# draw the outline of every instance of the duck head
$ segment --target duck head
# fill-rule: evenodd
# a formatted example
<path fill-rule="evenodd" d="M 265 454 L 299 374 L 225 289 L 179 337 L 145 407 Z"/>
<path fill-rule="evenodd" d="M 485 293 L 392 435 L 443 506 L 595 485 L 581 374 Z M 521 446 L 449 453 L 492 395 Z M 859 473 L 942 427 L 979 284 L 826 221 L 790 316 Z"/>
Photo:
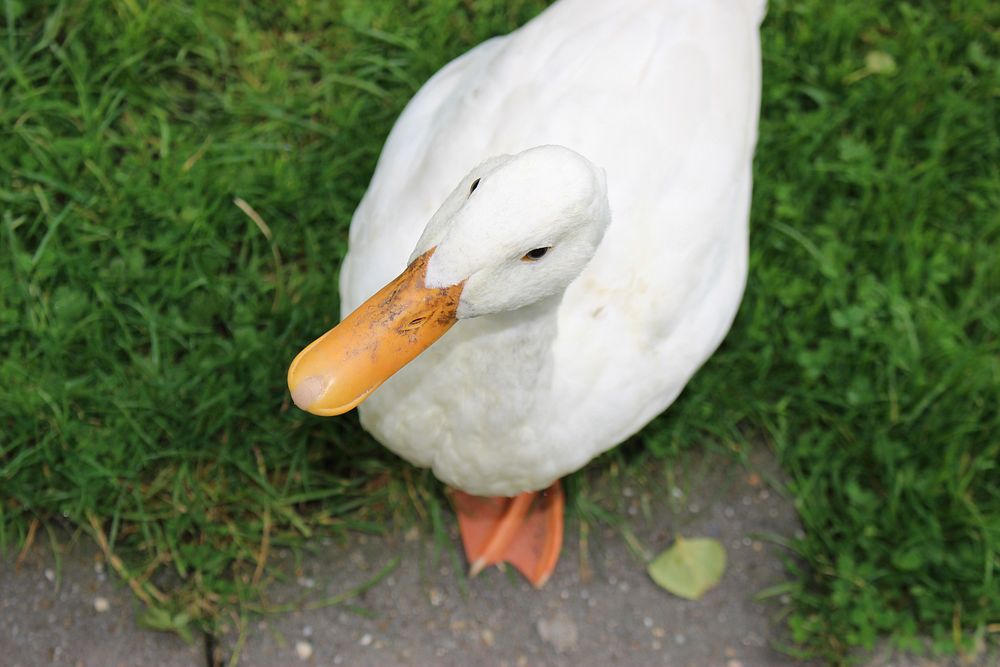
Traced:
<path fill-rule="evenodd" d="M 458 320 L 515 310 L 564 291 L 593 257 L 611 219 L 603 171 L 578 154 L 561 146 L 540 146 L 515 155 L 493 157 L 472 170 L 450 194 L 428 224 L 414 250 L 407 269 L 333 328 L 299 353 L 288 370 L 288 384 L 294 403 L 303 410 L 325 416 L 341 414 L 357 406 L 388 378 L 446 333 Z"/>

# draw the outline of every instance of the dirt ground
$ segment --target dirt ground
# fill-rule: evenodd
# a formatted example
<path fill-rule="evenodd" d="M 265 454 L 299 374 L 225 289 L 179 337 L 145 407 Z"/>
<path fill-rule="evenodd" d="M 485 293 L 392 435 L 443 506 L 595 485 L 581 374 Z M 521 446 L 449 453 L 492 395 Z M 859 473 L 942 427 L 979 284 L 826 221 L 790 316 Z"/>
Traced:
<path fill-rule="evenodd" d="M 567 524 L 564 553 L 554 576 L 543 590 L 535 590 L 512 571 L 489 570 L 473 580 L 466 579 L 456 535 L 443 550 L 415 529 L 386 537 L 355 536 L 346 543 L 320 542 L 315 554 L 295 563 L 289 554 L 283 565 L 290 578 L 269 588 L 270 604 L 302 600 L 299 611 L 253 619 L 241 635 L 235 625 L 222 637 L 189 646 L 175 636 L 138 629 L 134 621 L 138 606 L 126 587 L 108 576 L 92 546 L 77 544 L 63 553 L 57 568 L 50 548 L 38 545 L 15 572 L 10 555 L 0 563 L 0 646 L 5 666 L 68 665 L 83 667 L 122 665 L 193 666 L 232 664 L 247 667 L 302 665 L 454 665 L 539 666 L 658 665 L 676 667 L 743 667 L 808 665 L 780 652 L 783 634 L 781 597 L 758 601 L 759 592 L 785 579 L 783 559 L 789 557 L 771 537 L 792 535 L 799 529 L 793 505 L 768 481 L 778 478 L 774 460 L 763 450 L 753 455 L 748 468 L 721 457 L 701 454 L 676 470 L 672 480 L 653 474 L 642 482 L 609 484 L 606 490 L 620 496 L 634 540 L 616 527 L 593 526 L 582 549 L 579 523 Z M 643 559 L 629 543 L 655 554 L 669 545 L 676 535 L 716 537 L 727 549 L 728 565 L 721 584 L 697 601 L 681 600 L 656 587 L 646 573 Z M 362 584 L 397 558 L 400 563 L 379 584 L 344 604 L 305 611 L 308 602 L 326 599 Z M 871 667 L 926 667 L 960 663 L 881 654 L 864 660 Z M 977 665 L 1000 664 L 983 657 Z"/>

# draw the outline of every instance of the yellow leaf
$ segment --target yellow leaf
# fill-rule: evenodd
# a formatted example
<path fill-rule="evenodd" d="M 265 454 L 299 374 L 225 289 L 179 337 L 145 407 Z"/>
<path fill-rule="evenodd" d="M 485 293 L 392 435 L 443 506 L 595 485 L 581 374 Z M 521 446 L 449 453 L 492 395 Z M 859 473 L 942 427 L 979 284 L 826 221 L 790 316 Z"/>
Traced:
<path fill-rule="evenodd" d="M 865 57 L 865 67 L 869 73 L 876 74 L 891 74 L 895 72 L 897 68 L 896 62 L 890 54 L 879 51 L 871 51 Z"/>
<path fill-rule="evenodd" d="M 718 541 L 710 538 L 700 538 L 684 539 L 679 536 L 671 547 L 657 556 L 649 565 L 648 571 L 654 582 L 675 595 L 691 600 L 699 599 L 705 592 L 718 584 L 725 569 L 726 555 L 724 548 Z"/>

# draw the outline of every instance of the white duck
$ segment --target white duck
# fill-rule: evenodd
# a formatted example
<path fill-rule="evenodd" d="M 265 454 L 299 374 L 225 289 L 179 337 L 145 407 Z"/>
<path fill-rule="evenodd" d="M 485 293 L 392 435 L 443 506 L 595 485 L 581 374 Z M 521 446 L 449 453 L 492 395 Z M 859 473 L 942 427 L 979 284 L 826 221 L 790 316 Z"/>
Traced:
<path fill-rule="evenodd" d="M 344 321 L 300 353 L 289 369 L 288 383 L 297 406 L 319 415 L 339 414 L 361 403 L 361 424 L 386 446 L 458 490 L 454 499 L 473 572 L 507 559 L 540 587 L 554 570 L 562 537 L 562 494 L 557 480 L 631 435 L 668 406 L 723 339 L 736 313 L 747 273 L 749 203 L 760 89 L 759 25 L 765 0 L 561 0 L 519 30 L 483 43 L 441 69 L 407 105 L 386 143 L 369 188 L 354 216 L 339 285 Z"/>

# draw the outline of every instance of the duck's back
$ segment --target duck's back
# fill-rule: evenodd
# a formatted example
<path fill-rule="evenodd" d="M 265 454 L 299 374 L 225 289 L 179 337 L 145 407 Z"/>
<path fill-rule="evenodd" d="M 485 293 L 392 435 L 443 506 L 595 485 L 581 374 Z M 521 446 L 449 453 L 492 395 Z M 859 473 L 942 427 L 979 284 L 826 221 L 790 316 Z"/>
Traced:
<path fill-rule="evenodd" d="M 726 334 L 738 305 L 746 276 L 748 213 L 760 83 L 757 28 L 764 7 L 760 0 L 650 0 L 618 3 L 590 0 L 562 0 L 514 34 L 487 41 L 439 71 L 411 101 L 388 138 L 369 189 L 355 215 L 341 281 L 342 310 L 348 313 L 403 269 L 425 224 L 462 176 L 487 157 L 555 143 L 572 148 L 606 170 L 613 221 L 593 261 L 569 288 L 560 307 L 549 415 L 552 426 L 534 425 L 566 473 L 633 433 L 670 403 Z"/>

